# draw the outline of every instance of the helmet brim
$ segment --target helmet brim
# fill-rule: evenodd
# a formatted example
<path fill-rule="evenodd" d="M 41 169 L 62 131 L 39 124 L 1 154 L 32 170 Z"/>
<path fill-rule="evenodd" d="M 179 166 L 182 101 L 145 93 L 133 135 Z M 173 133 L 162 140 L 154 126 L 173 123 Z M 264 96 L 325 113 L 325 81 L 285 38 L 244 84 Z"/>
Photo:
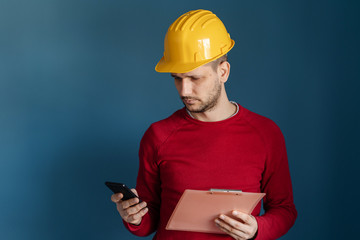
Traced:
<path fill-rule="evenodd" d="M 184 73 L 189 72 L 203 65 L 215 60 L 216 59 L 224 55 L 230 51 L 233 47 L 235 43 L 235 41 L 231 39 L 231 44 L 229 48 L 221 54 L 213 58 L 198 62 L 192 63 L 181 63 L 177 62 L 165 61 L 165 59 L 163 56 L 157 64 L 154 71 L 166 73 L 164 72 L 171 73 Z"/>

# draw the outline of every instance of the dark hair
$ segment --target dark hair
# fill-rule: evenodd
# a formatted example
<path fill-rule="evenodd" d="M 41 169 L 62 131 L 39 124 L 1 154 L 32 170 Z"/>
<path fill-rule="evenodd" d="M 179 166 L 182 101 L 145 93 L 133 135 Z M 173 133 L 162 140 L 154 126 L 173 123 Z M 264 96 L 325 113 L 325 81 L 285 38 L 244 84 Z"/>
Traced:
<path fill-rule="evenodd" d="M 209 63 L 207 64 L 211 65 L 212 68 L 216 73 L 218 65 L 226 61 L 228 61 L 228 57 L 227 54 L 224 55 L 216 59 Z"/>

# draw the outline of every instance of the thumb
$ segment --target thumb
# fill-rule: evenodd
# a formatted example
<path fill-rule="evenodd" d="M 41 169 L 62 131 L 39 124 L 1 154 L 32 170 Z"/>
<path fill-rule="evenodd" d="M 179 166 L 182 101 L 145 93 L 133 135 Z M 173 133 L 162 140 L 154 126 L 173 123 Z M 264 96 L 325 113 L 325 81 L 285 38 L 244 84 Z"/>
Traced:
<path fill-rule="evenodd" d="M 135 190 L 134 188 L 130 190 L 136 194 L 136 196 L 139 196 L 136 190 L 136 189 Z"/>

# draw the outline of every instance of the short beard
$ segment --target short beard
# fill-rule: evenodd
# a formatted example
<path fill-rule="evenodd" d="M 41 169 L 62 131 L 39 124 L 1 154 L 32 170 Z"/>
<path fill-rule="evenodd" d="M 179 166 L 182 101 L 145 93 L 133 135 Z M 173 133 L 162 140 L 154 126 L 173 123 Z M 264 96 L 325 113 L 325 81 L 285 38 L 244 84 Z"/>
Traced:
<path fill-rule="evenodd" d="M 217 83 L 210 94 L 207 100 L 207 101 L 200 105 L 198 109 L 192 110 L 188 109 L 185 104 L 184 104 L 187 110 L 191 113 L 204 113 L 204 112 L 212 110 L 217 104 L 219 100 L 221 93 L 222 88 L 221 84 Z M 183 100 L 188 99 L 194 99 L 198 100 L 200 99 L 189 97 L 182 97 Z"/>

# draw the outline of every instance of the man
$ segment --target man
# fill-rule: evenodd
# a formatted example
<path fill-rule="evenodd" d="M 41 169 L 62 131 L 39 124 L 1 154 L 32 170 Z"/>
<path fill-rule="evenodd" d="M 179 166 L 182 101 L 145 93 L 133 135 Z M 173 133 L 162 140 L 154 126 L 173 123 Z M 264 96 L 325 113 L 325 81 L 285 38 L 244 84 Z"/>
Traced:
<path fill-rule="evenodd" d="M 286 233 L 294 223 L 297 214 L 293 201 L 292 190 L 284 139 L 280 130 L 271 120 L 254 113 L 233 102 L 229 101 L 225 89 L 225 83 L 228 79 L 231 68 L 226 55 L 235 44 L 220 19 L 210 11 L 196 10 L 182 15 L 169 27 L 165 40 L 164 55 L 155 68 L 159 72 L 170 72 L 175 81 L 175 85 L 185 106 L 166 119 L 152 124 L 143 136 L 140 146 L 139 156 L 140 162 L 136 190 L 143 202 L 138 204 L 138 198 L 121 201 L 122 194 L 114 194 L 112 198 L 128 230 L 139 236 L 146 236 L 156 231 L 155 239 L 276 239 Z M 251 215 L 234 211 L 231 216 L 220 215 L 213 223 L 227 234 L 214 234 L 166 230 L 165 227 L 177 203 L 185 189 L 207 190 L 211 188 L 240 189 L 247 192 L 262 192 L 267 193 L 263 201 L 265 214 L 259 217 L 261 204 L 257 205 Z"/>

